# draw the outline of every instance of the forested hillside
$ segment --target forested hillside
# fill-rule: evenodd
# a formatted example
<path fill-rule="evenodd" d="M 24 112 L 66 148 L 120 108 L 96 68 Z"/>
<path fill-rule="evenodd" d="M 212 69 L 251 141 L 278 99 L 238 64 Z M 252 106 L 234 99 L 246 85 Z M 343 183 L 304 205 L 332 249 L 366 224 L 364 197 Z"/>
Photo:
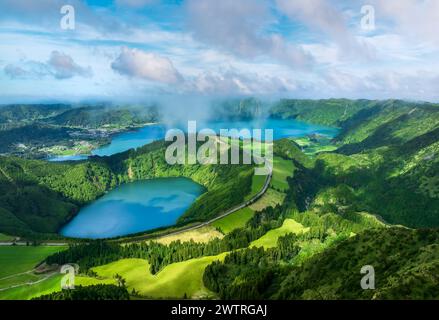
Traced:
<path fill-rule="evenodd" d="M 0 105 L 0 153 L 35 159 L 43 159 L 55 154 L 88 154 L 94 148 L 109 143 L 111 136 L 118 132 L 150 123 L 157 122 L 160 118 L 159 112 L 155 106 L 137 106 L 85 105 L 46 104 L 36 105 Z"/>
<path fill-rule="evenodd" d="M 283 100 L 270 109 L 271 116 L 338 126 L 341 133 L 333 139 L 315 134 L 300 138 L 287 138 L 276 141 L 273 146 L 275 157 L 273 175 L 269 190 L 258 202 L 198 231 L 215 234 L 210 240 L 198 242 L 179 234 L 180 240 L 167 243 L 153 241 L 131 242 L 139 239 L 128 237 L 114 240 L 83 241 L 44 259 L 49 264 L 77 263 L 88 283 L 111 283 L 115 271 L 127 277 L 132 297 L 186 297 L 187 282 L 177 282 L 169 274 L 191 274 L 190 293 L 208 292 L 210 297 L 228 299 L 438 299 L 439 243 L 439 170 L 437 157 L 439 150 L 439 105 L 393 100 L 379 101 L 331 99 L 318 101 L 304 100 Z M 83 206 L 116 186 L 129 181 L 159 177 L 185 176 L 203 185 L 207 189 L 178 221 L 178 225 L 198 221 L 204 221 L 244 201 L 252 188 L 253 166 L 229 165 L 168 165 L 164 159 L 166 143 L 159 141 L 137 149 L 107 157 L 93 157 L 81 162 L 50 163 L 13 157 L 0 157 L 0 232 L 10 235 L 30 235 L 41 238 L 56 238 L 55 232 Z M 227 105 L 232 119 L 251 119 L 264 110 L 257 100 L 249 99 L 240 104 L 233 100 Z M 360 285 L 361 268 L 366 265 L 373 265 L 376 276 L 375 290 L 363 290 Z M 74 299 L 64 292 L 42 297 L 48 299 Z M 85 295 L 100 296 L 97 288 L 81 290 Z M 109 287 L 102 287 L 107 295 L 126 293 Z M 150 288 L 152 282 L 167 289 L 163 292 Z"/>
<path fill-rule="evenodd" d="M 135 126 L 141 124 L 155 122 L 159 121 L 159 116 L 157 108 L 153 107 L 123 107 L 119 108 L 113 107 L 105 107 L 87 106 L 85 107 L 73 108 L 51 118 L 45 121 L 51 124 L 62 126 L 88 128 L 100 128 L 104 126 L 124 127 Z"/>
<path fill-rule="evenodd" d="M 97 198 L 121 183 L 137 180 L 158 177 L 172 177 L 181 176 L 188 177 L 206 187 L 208 191 L 195 202 L 180 219 L 179 223 L 204 220 L 243 201 L 245 195 L 250 192 L 253 170 L 252 165 L 178 165 L 172 166 L 167 164 L 164 158 L 166 145 L 164 142 L 158 142 L 138 149 L 104 158 L 94 157 L 92 160 L 74 163 L 49 163 L 44 161 L 23 159 L 10 157 L 0 157 L 0 188 L 2 192 L 0 196 L 0 231 L 10 234 L 47 233 L 56 233 L 58 229 L 78 212 L 79 207 Z"/>
<path fill-rule="evenodd" d="M 36 120 L 40 120 L 52 117 L 62 113 L 70 108 L 70 106 L 65 104 L 28 104 L 30 105 L 22 104 L 12 104 L 10 105 L 6 105 L 0 106 L 0 126 L 9 124 L 14 125 L 18 125 L 21 123 L 28 123 Z"/>
<path fill-rule="evenodd" d="M 438 254 L 439 234 L 439 206 L 438 191 L 439 171 L 438 160 L 439 105 L 399 101 L 358 101 L 338 100 L 308 101 L 284 100 L 272 109 L 273 116 L 290 118 L 340 126 L 341 132 L 332 142 L 338 149 L 334 152 L 315 152 L 312 157 L 305 160 L 297 151 L 297 145 L 287 140 L 279 141 L 275 148 L 284 157 L 293 159 L 295 168 L 293 177 L 289 179 L 289 188 L 286 201 L 298 210 L 290 217 L 312 231 L 301 234 L 289 234 L 278 238 L 276 248 L 251 248 L 230 254 L 221 262 L 214 262 L 204 271 L 204 284 L 225 299 L 439 299 L 439 258 Z M 363 290 L 359 284 L 362 277 L 361 268 L 366 265 L 374 266 L 376 276 L 376 290 Z M 415 228 L 432 228 L 428 229 L 412 229 L 389 225 L 398 224 Z M 287 257 L 280 251 L 286 246 L 290 248 Z"/>
<path fill-rule="evenodd" d="M 432 230 L 415 230 L 393 227 L 379 230 L 368 230 L 331 246 L 301 263 L 294 263 L 294 259 L 303 248 L 300 239 L 293 237 L 292 239 L 280 238 L 277 248 L 282 248 L 284 242 L 288 240 L 289 245 L 298 249 L 288 251 L 293 257 L 279 255 L 274 260 L 272 251 L 277 249 L 248 249 L 227 256 L 224 261 L 211 264 L 206 270 L 204 277 L 205 284 L 211 289 L 219 293 L 221 298 L 230 299 L 437 299 L 439 295 L 439 280 L 437 276 L 439 269 L 438 250 L 439 232 Z M 374 266 L 376 290 L 363 290 L 359 284 L 362 277 L 361 268 L 366 265 Z"/>

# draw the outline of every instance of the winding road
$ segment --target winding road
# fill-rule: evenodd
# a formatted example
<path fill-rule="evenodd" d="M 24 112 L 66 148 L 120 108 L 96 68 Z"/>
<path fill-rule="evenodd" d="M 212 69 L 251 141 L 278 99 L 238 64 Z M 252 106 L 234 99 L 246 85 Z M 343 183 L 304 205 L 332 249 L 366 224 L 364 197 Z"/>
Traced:
<path fill-rule="evenodd" d="M 263 187 L 261 191 L 249 200 L 207 221 L 194 225 L 183 227 L 177 230 L 171 231 L 164 231 L 163 233 L 149 234 L 137 236 L 121 239 L 113 240 L 116 242 L 134 242 L 153 239 L 160 238 L 166 236 L 176 235 L 184 232 L 193 230 L 201 228 L 210 224 L 235 212 L 250 205 L 255 202 L 264 195 L 270 184 L 272 176 L 272 169 L 267 176 Z M 20 241 L 15 242 L 8 241 L 4 242 L 0 242 L 0 246 L 4 246 L 17 245 L 23 246 L 28 245 L 28 243 Z M 47 242 L 40 245 L 57 246 L 65 246 L 69 243 L 57 242 Z"/>
<path fill-rule="evenodd" d="M 253 197 L 245 202 L 207 221 L 194 225 L 183 227 L 177 230 L 165 232 L 158 234 L 148 234 L 139 236 L 131 237 L 128 239 L 124 239 L 116 240 L 116 242 L 136 242 L 141 241 L 161 238 L 166 236 L 170 236 L 180 234 L 184 232 L 195 230 L 201 228 L 210 224 L 233 213 L 250 205 L 255 202 L 264 195 L 270 184 L 272 176 L 272 169 L 267 176 L 263 187 L 261 191 Z"/>

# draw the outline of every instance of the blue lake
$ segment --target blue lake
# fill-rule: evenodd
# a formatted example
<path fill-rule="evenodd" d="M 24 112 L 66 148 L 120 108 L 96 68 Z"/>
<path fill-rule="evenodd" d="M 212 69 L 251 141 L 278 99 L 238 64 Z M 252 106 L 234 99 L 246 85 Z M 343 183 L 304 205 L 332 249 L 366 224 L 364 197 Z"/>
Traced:
<path fill-rule="evenodd" d="M 197 131 L 208 127 L 218 133 L 220 129 L 264 129 L 273 129 L 274 140 L 287 137 L 300 137 L 316 133 L 332 137 L 338 133 L 338 129 L 319 125 L 315 125 L 294 120 L 268 119 L 260 119 L 262 120 L 245 121 L 197 122 Z M 137 130 L 121 133 L 114 136 L 110 144 L 92 151 L 92 155 L 107 156 L 125 151 L 133 148 L 137 148 L 156 140 L 164 139 L 167 130 L 175 128 L 187 131 L 187 122 L 169 126 L 161 124 L 145 126 Z M 75 156 L 56 156 L 49 159 L 51 161 L 82 160 L 87 159 L 87 155 L 77 155 Z"/>
<path fill-rule="evenodd" d="M 109 192 L 89 205 L 85 206 L 69 223 L 62 228 L 60 232 L 63 236 L 81 238 L 89 238 L 93 239 L 114 237 L 136 233 L 160 227 L 173 225 L 195 200 L 200 195 L 205 191 L 204 187 L 186 178 L 162 178 L 158 179 L 138 181 L 122 185 Z"/>
<path fill-rule="evenodd" d="M 80 210 L 79 214 L 63 228 L 60 233 L 66 237 L 89 238 L 106 238 L 120 236 L 150 230 L 155 228 L 173 225 L 199 195 L 204 192 L 204 188 L 188 179 L 180 178 L 167 178 L 133 182 L 118 187 Z M 197 131 L 208 127 L 218 133 L 220 129 L 273 129 L 274 139 L 278 139 L 286 137 L 299 137 L 317 133 L 332 137 L 338 133 L 338 129 L 290 120 L 265 119 L 258 121 L 214 122 L 197 122 Z M 165 125 L 149 125 L 134 131 L 126 132 L 114 136 L 110 144 L 97 149 L 92 152 L 93 155 L 106 156 L 140 147 L 153 141 L 163 139 L 167 130 L 176 128 L 187 132 L 187 122 L 170 127 Z M 53 161 L 78 160 L 87 159 L 85 155 L 65 157 L 56 157 L 49 160 Z"/>

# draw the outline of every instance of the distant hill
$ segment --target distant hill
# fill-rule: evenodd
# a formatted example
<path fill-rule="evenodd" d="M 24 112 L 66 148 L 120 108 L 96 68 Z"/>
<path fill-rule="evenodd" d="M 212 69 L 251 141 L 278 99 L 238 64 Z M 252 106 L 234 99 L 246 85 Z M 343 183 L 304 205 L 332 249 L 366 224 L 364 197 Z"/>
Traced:
<path fill-rule="evenodd" d="M 149 122 L 158 122 L 159 116 L 157 108 L 153 106 L 124 106 L 90 105 L 47 104 L 12 104 L 0 106 L 0 128 L 7 129 L 11 126 L 14 127 L 25 124 L 29 124 L 37 122 L 42 122 L 48 124 L 62 126 L 72 126 L 86 128 L 98 128 L 105 125 L 120 126 L 132 126 Z"/>
<path fill-rule="evenodd" d="M 68 104 L 31 104 L 27 105 L 23 104 L 12 104 L 10 105 L 0 105 L 0 124 L 7 124 L 17 122 L 30 122 L 47 118 L 55 116 L 71 108 Z"/>
<path fill-rule="evenodd" d="M 141 124 L 155 122 L 159 121 L 159 115 L 157 109 L 153 107 L 147 107 L 143 108 L 135 107 L 120 108 L 110 107 L 102 107 L 90 106 L 70 109 L 56 116 L 46 120 L 48 123 L 61 126 L 88 128 L 99 128 L 105 126 L 125 127 L 130 126 L 135 126 Z"/>
<path fill-rule="evenodd" d="M 50 126 L 42 124 L 30 124 L 8 130 L 0 130 L 0 153 L 7 153 L 14 149 L 17 149 L 17 144 L 22 144 L 26 147 L 36 147 L 47 146 L 71 139 L 68 128 L 62 127 Z"/>

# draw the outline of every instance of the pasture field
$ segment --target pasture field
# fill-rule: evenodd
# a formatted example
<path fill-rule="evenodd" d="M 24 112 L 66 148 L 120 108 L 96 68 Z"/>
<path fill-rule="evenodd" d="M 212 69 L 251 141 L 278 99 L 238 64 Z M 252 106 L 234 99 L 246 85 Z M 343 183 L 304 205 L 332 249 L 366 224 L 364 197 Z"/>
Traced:
<path fill-rule="evenodd" d="M 11 236 L 1 233 L 0 234 L 0 242 L 4 242 L 11 241 L 15 239 L 15 237 Z"/>
<path fill-rule="evenodd" d="M 58 246 L 0 246 L 0 279 L 9 276 L 25 272 L 31 270 L 46 257 L 56 252 L 66 249 L 66 247 Z"/>
<path fill-rule="evenodd" d="M 223 233 L 226 234 L 237 228 L 245 227 L 246 222 L 254 215 L 254 211 L 248 207 L 245 207 L 227 216 L 213 222 L 212 225 L 217 228 Z"/>
<path fill-rule="evenodd" d="M 61 281 L 62 275 L 54 275 L 38 283 L 30 285 L 24 285 L 6 290 L 0 292 L 0 300 L 28 300 L 41 295 L 48 294 L 61 289 L 60 285 Z"/>
<path fill-rule="evenodd" d="M 167 245 L 174 241 L 186 242 L 193 241 L 199 243 L 206 243 L 213 239 L 218 238 L 222 238 L 224 235 L 220 232 L 213 226 L 206 226 L 201 228 L 193 230 L 186 231 L 178 234 L 166 236 L 153 240 L 156 242 Z"/>
<path fill-rule="evenodd" d="M 156 275 L 152 275 L 149 270 L 149 264 L 146 260 L 140 259 L 122 259 L 109 264 L 93 268 L 100 278 L 104 280 L 108 280 L 112 279 L 116 273 L 122 276 L 126 281 L 127 288 L 131 294 L 133 288 L 142 296 L 153 298 L 181 298 L 185 297 L 192 298 L 205 298 L 214 296 L 203 285 L 202 277 L 206 266 L 216 260 L 222 260 L 227 253 L 218 255 L 199 258 L 171 264 L 167 266 Z"/>
<path fill-rule="evenodd" d="M 295 168 L 293 162 L 290 160 L 283 159 L 279 157 L 274 157 L 273 162 L 273 174 L 271 184 L 272 187 L 283 192 L 288 190 L 288 186 L 287 177 L 292 177 Z"/>
<path fill-rule="evenodd" d="M 338 147 L 330 142 L 330 139 L 326 138 L 321 138 L 317 141 L 313 141 L 308 137 L 303 137 L 301 138 L 293 138 L 293 139 L 302 149 L 302 150 L 306 155 L 310 156 L 314 156 L 322 152 L 330 152 L 336 150 Z"/>
<path fill-rule="evenodd" d="M 293 233 L 298 234 L 298 233 L 307 232 L 310 228 L 306 228 L 301 224 L 292 219 L 286 219 L 281 227 L 269 231 L 264 235 L 260 238 L 254 241 L 250 245 L 250 247 L 264 247 L 265 249 L 269 248 L 276 247 L 278 238 L 283 236 L 289 233 Z"/>
<path fill-rule="evenodd" d="M 271 188 L 268 188 L 265 194 L 257 201 L 249 206 L 249 208 L 256 212 L 256 211 L 260 211 L 270 206 L 274 207 L 277 205 L 281 205 L 285 197 L 285 194 Z"/>
<path fill-rule="evenodd" d="M 27 300 L 61 290 L 61 280 L 64 275 L 59 274 L 41 275 L 26 274 L 24 275 L 20 275 L 22 285 L 12 288 L 4 290 L 0 290 L 0 300 Z M 76 276 L 75 281 L 75 285 L 79 285 L 86 286 L 100 284 L 115 284 L 115 280 L 112 278 L 99 279 L 85 276 Z M 27 281 L 38 281 L 33 284 L 26 284 Z M 17 284 L 15 282 L 9 285 Z M 34 277 L 32 278 L 27 278 L 28 277 Z M 26 276 L 26 278 L 21 277 Z"/>
<path fill-rule="evenodd" d="M 251 192 L 244 198 L 245 200 L 246 201 L 252 198 L 259 193 L 262 189 L 264 185 L 266 178 L 266 176 L 264 175 L 253 175 L 252 180 Z"/>
<path fill-rule="evenodd" d="M 42 276 L 31 273 L 20 273 L 22 274 L 8 276 L 1 279 L 0 280 L 0 290 L 6 288 L 8 288 L 15 285 L 20 284 L 38 281 L 42 278 Z"/>

